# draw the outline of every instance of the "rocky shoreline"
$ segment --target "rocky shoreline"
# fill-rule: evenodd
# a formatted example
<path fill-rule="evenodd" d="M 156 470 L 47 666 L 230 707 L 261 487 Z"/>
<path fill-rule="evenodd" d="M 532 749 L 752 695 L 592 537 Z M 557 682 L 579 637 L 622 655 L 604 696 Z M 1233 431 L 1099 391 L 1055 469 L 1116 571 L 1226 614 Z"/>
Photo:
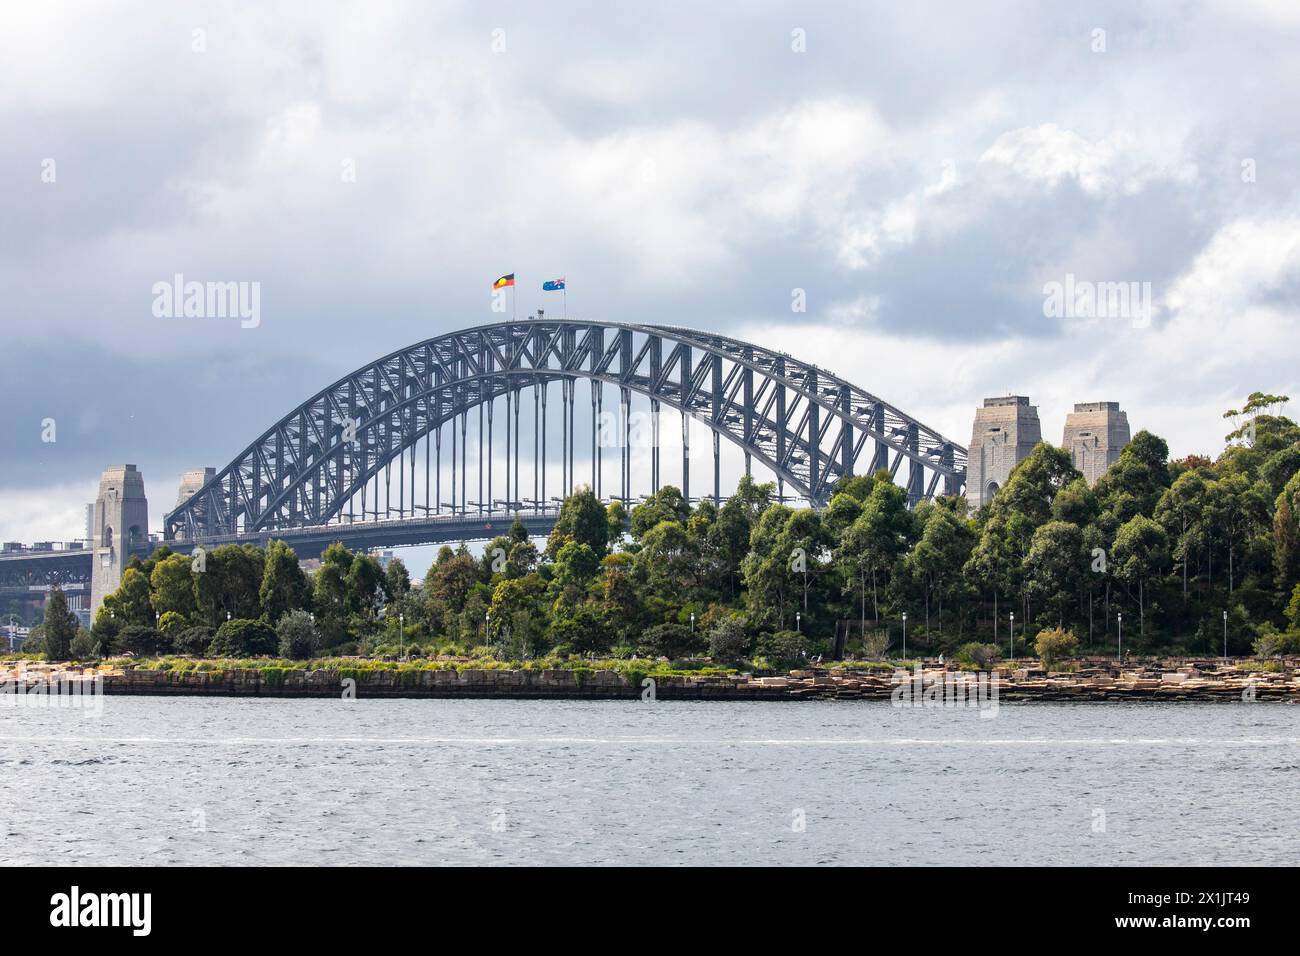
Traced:
<path fill-rule="evenodd" d="M 820 666 L 779 675 L 715 674 L 654 676 L 610 669 L 489 669 L 470 666 L 412 669 L 233 668 L 225 670 L 153 670 L 127 664 L 91 666 L 55 665 L 23 661 L 0 664 L 0 696 L 44 692 L 41 688 L 102 678 L 98 692 L 107 695 L 181 695 L 296 698 L 479 698 L 631 700 L 888 700 L 913 706 L 949 706 L 974 700 L 1025 701 L 1199 701 L 1300 700 L 1300 661 L 1282 661 L 1276 670 L 1257 670 L 1244 663 L 1208 659 L 1155 659 L 1118 664 L 1112 660 L 1093 659 L 1077 662 L 1076 670 L 1045 672 L 1034 661 L 1000 666 L 991 674 L 976 675 L 931 661 L 913 663 L 911 670 Z"/>

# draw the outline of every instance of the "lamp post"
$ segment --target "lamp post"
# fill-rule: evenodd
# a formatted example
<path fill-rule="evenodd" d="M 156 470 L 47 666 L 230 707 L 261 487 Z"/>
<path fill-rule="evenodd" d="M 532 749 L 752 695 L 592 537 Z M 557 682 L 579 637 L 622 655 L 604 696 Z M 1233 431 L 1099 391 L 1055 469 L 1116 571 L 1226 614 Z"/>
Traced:
<path fill-rule="evenodd" d="M 796 624 L 797 632 L 801 634 L 801 612 L 797 611 L 796 614 Z"/>
<path fill-rule="evenodd" d="M 901 616 L 902 620 L 902 659 L 906 660 L 906 633 L 907 613 L 903 612 Z"/>
<path fill-rule="evenodd" d="M 1014 660 L 1014 625 L 1015 615 L 1014 611 L 1009 612 L 1010 628 L 1009 627 L 1010 633 L 1009 637 L 1010 643 L 1009 656 L 1009 660 Z"/>
<path fill-rule="evenodd" d="M 485 623 L 483 637 L 484 641 L 490 640 L 490 610 L 485 612 Z"/>
<path fill-rule="evenodd" d="M 399 613 L 399 662 L 404 656 L 404 613 Z"/>
<path fill-rule="evenodd" d="M 1222 613 L 1223 623 L 1224 645 L 1224 659 L 1226 660 L 1228 655 L 1227 648 L 1227 629 L 1228 613 L 1226 609 Z"/>
<path fill-rule="evenodd" d="M 1122 666 L 1122 612 L 1117 612 L 1118 640 L 1118 656 Z"/>
<path fill-rule="evenodd" d="M 695 619 L 696 617 L 695 612 L 691 612 L 690 616 L 691 632 L 694 633 L 695 631 Z"/>

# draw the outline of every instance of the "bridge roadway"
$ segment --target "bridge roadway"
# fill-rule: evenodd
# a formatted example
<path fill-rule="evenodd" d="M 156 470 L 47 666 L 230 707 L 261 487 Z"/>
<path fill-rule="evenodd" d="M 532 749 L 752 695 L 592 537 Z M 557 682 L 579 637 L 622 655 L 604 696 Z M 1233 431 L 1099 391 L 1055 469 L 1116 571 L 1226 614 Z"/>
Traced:
<path fill-rule="evenodd" d="M 471 541 L 485 541 L 507 533 L 517 515 L 533 538 L 545 536 L 552 530 L 559 513 L 558 508 L 535 510 L 522 508 L 517 511 L 467 512 L 381 520 L 334 523 L 241 535 L 211 536 L 198 542 L 151 537 L 147 545 L 133 550 L 142 556 L 165 544 L 178 553 L 191 553 L 197 543 L 210 550 L 221 545 L 253 543 L 264 548 L 272 539 L 285 540 L 303 560 L 318 558 L 331 543 L 340 542 L 353 551 Z M 67 548 L 47 551 L 23 550 L 0 554 L 0 597 L 29 596 L 58 583 L 70 589 L 88 588 L 94 555 L 88 550 Z"/>

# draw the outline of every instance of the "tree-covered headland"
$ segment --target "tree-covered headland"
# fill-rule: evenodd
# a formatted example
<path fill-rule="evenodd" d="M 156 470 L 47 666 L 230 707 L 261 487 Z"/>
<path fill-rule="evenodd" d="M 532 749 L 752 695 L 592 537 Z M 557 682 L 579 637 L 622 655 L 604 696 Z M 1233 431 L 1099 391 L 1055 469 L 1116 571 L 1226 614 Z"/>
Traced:
<path fill-rule="evenodd" d="M 212 656 L 469 655 L 515 661 L 569 656 L 707 658 L 719 663 L 779 666 L 837 653 L 866 659 L 901 654 L 905 613 L 908 655 L 948 653 L 980 664 L 1012 651 L 1057 659 L 1075 653 L 1114 653 L 1122 614 L 1124 648 L 1134 653 L 1221 654 L 1225 627 L 1229 654 L 1300 654 L 1300 426 L 1275 411 L 1287 399 L 1255 393 L 1232 418 L 1227 449 L 1215 459 L 1194 455 L 1170 462 L 1165 440 L 1140 431 L 1094 488 L 1086 484 L 1066 451 L 1043 442 L 1019 464 L 991 503 L 971 515 L 963 497 L 937 498 L 908 509 L 904 491 L 884 473 L 842 479 L 825 509 L 794 508 L 775 500 L 773 486 L 746 478 L 720 507 L 710 500 L 690 505 L 675 487 L 665 487 L 627 512 L 619 502 L 606 507 L 585 487 L 567 499 L 544 549 L 530 540 L 520 522 L 478 553 L 444 546 L 417 588 L 400 559 L 387 565 L 335 543 L 323 553 L 320 569 L 307 573 L 287 544 L 221 546 L 206 553 L 202 568 L 164 547 L 130 564 L 117 591 L 107 597 L 89 635 L 72 635 L 62 623 L 49 635 L 49 656 L 115 653 Z"/>

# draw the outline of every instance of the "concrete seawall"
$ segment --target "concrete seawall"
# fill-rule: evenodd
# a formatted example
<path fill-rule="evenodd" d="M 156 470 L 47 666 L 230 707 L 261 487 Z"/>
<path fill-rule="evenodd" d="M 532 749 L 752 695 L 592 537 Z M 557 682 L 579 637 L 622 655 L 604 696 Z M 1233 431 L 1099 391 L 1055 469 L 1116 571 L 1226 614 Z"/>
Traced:
<path fill-rule="evenodd" d="M 191 695 L 297 697 L 339 697 L 349 690 L 345 682 L 354 679 L 357 698 L 481 698 L 635 700 L 650 692 L 643 675 L 609 670 L 510 670 L 502 669 L 376 670 L 234 669 L 218 673 L 154 671 L 132 668 L 104 677 L 105 694 Z M 1300 700 L 1300 676 L 1295 669 L 1277 672 L 1246 672 L 1233 667 L 1206 673 L 1186 664 L 1179 670 L 1139 667 L 1114 673 L 1046 673 L 1030 668 L 1005 670 L 998 674 L 998 693 L 1002 701 L 1245 700 Z M 861 672 L 821 669 L 792 671 L 786 676 L 710 675 L 655 677 L 652 694 L 659 700 L 753 700 L 860 699 L 891 700 L 900 684 L 900 672 L 889 670 Z M 973 677 L 966 673 L 931 667 L 922 669 L 919 688 L 947 684 Z M 907 671 L 906 680 L 916 681 L 916 671 Z"/>

